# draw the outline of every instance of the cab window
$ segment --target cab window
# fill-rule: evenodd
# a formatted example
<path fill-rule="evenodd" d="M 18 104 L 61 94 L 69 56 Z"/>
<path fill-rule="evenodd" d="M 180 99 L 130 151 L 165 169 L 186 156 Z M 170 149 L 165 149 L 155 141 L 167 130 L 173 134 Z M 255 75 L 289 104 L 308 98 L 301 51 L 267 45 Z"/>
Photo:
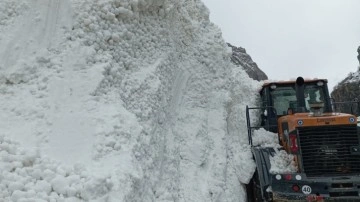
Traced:
<path fill-rule="evenodd" d="M 294 88 L 292 87 L 277 87 L 276 89 L 272 90 L 270 94 L 271 94 L 273 105 L 276 110 L 278 116 L 282 115 L 286 115 L 289 108 L 291 108 L 295 109 L 296 107 L 297 100 L 296 96 L 296 92 Z"/>
<path fill-rule="evenodd" d="M 306 85 L 304 91 L 305 103 L 306 111 L 310 111 L 310 104 L 315 103 L 324 103 L 326 107 L 326 102 L 324 94 L 324 88 L 320 86 L 314 85 Z M 321 110 L 324 111 L 324 108 Z"/>

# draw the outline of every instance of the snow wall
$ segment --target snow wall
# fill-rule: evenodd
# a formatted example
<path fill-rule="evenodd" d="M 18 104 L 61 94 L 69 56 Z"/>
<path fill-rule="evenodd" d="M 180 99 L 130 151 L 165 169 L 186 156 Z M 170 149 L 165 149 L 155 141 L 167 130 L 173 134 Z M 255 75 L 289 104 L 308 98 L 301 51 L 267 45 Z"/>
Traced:
<path fill-rule="evenodd" d="M 248 77 L 244 70 L 231 64 L 230 59 L 231 51 L 222 38 L 220 29 L 209 21 L 209 11 L 200 0 L 29 0 L 25 1 L 3 0 L 0 5 L 0 201 L 200 201 L 245 201 L 245 192 L 243 184 L 248 182 L 255 168 L 247 142 L 245 106 L 256 103 L 255 95 L 259 84 Z"/>

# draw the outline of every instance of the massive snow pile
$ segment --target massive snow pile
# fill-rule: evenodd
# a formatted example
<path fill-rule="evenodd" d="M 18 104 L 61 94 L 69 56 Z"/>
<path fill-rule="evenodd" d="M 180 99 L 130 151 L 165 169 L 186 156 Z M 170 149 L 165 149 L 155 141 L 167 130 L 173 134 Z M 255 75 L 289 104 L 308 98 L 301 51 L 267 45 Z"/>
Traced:
<path fill-rule="evenodd" d="M 247 141 L 244 106 L 255 104 L 258 83 L 250 79 L 242 69 L 231 64 L 230 59 L 231 52 L 221 37 L 221 31 L 209 21 L 209 12 L 200 0 L 104 0 L 100 1 L 86 0 L 30 0 L 26 1 L 4 0 L 0 3 L 0 104 L 0 198 L 6 201 L 245 201 L 243 183 L 247 183 L 255 169 Z"/>

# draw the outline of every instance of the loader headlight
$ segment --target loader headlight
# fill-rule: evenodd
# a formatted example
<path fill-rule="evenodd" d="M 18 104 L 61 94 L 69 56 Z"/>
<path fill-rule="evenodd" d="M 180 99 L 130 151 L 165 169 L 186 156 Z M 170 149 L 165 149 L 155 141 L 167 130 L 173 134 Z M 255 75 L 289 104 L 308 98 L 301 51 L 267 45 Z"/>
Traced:
<path fill-rule="evenodd" d="M 323 86 L 324 84 L 324 82 L 322 81 L 318 81 L 317 84 L 319 86 Z"/>
<path fill-rule="evenodd" d="M 280 174 L 278 174 L 274 177 L 278 180 L 281 180 L 282 178 Z"/>
<path fill-rule="evenodd" d="M 350 117 L 349 120 L 352 124 L 353 123 L 355 122 L 355 118 L 354 117 Z"/>

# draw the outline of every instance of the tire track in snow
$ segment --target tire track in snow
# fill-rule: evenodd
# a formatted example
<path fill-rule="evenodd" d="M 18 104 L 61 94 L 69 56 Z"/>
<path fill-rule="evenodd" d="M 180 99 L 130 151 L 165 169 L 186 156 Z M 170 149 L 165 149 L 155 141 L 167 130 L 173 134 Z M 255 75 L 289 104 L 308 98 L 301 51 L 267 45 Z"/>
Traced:
<path fill-rule="evenodd" d="M 39 13 L 35 18 L 38 22 L 39 21 L 37 29 L 40 31 L 34 33 L 34 37 L 41 47 L 46 48 L 50 48 L 55 47 L 55 44 L 60 42 L 54 40 L 60 39 L 65 37 L 59 37 L 64 34 L 65 29 L 69 29 L 72 23 L 71 14 L 72 16 L 72 9 L 69 0 L 41 0 L 35 2 L 33 6 L 34 6 Z"/>
<path fill-rule="evenodd" d="M 154 136 L 153 141 L 149 144 L 156 144 L 158 149 L 153 162 L 151 172 L 156 173 L 153 187 L 153 191 L 157 199 L 162 200 L 167 200 L 172 197 L 175 200 L 188 200 L 199 201 L 221 197 L 224 182 L 220 180 L 224 169 L 222 165 L 226 163 L 224 157 L 226 151 L 224 147 L 224 131 L 225 121 L 218 121 L 218 117 L 224 117 L 224 110 L 222 100 L 217 93 L 211 94 L 212 85 L 202 81 L 210 76 L 200 70 L 186 72 L 180 70 L 174 73 L 176 77 L 174 81 L 172 90 L 169 96 L 170 101 L 161 106 L 167 106 L 159 116 L 160 124 L 156 126 L 151 134 Z M 200 196 L 200 198 L 187 198 L 190 196 Z M 196 183 L 188 185 L 189 180 Z"/>
<path fill-rule="evenodd" d="M 32 26 L 29 19 L 33 18 L 32 17 L 32 11 L 28 10 L 23 16 L 18 18 L 15 22 L 14 25 L 16 26 L 10 26 L 8 30 L 4 31 L 3 35 L 4 37 L 0 44 L 0 55 L 4 56 L 0 59 L 0 66 L 3 66 L 4 69 L 10 69 L 9 66 L 13 66 L 17 60 L 19 56 L 20 55 L 24 55 L 24 52 L 27 48 L 22 46 L 25 44 L 29 44 L 25 42 L 26 37 L 27 39 L 27 34 L 31 33 L 31 30 Z M 14 36 L 13 33 L 17 33 Z"/>
<path fill-rule="evenodd" d="M 34 56 L 38 55 L 42 51 L 47 51 L 56 43 L 60 43 L 60 41 L 56 41 L 56 39 L 63 39 L 59 36 L 64 34 L 64 30 L 70 28 L 72 23 L 71 16 L 72 10 L 68 0 L 31 0 L 28 6 L 30 9 L 20 17 L 3 33 L 4 39 L 0 41 L 0 55 L 3 55 L 0 62 L 0 65 L 8 69 L 13 69 L 12 72 L 14 72 L 14 68 L 9 68 L 23 61 L 30 61 L 26 59 L 29 57 L 35 58 Z M 16 36 L 11 34 L 16 33 Z"/>
<path fill-rule="evenodd" d="M 18 96 L 22 93 L 27 93 L 25 97 L 27 101 L 32 100 L 31 108 L 20 106 L 16 108 L 22 107 L 27 110 L 34 110 L 38 116 L 32 118 L 27 122 L 27 126 L 36 125 L 30 134 L 36 134 L 37 138 L 32 138 L 35 142 L 28 145 L 41 146 L 47 139 L 46 132 L 39 129 L 48 121 L 43 118 L 44 114 L 39 112 L 39 108 L 43 109 L 47 107 L 45 103 L 44 98 L 47 92 L 48 77 L 51 77 L 53 72 L 51 68 L 55 66 L 51 61 L 52 57 L 58 59 L 63 56 L 48 51 L 48 46 L 41 43 L 44 35 L 47 27 L 52 26 L 49 36 L 55 33 L 59 35 L 65 34 L 56 28 L 61 26 L 57 23 L 59 18 L 66 18 L 60 14 L 68 13 L 72 11 L 68 0 L 61 1 L 45 0 L 30 0 L 24 3 L 28 9 L 15 19 L 12 24 L 8 25 L 1 34 L 3 38 L 0 42 L 0 75 L 6 78 L 11 78 L 19 82 L 27 82 L 27 85 L 31 85 L 31 93 L 20 87 L 17 92 Z M 35 80 L 39 77 L 43 77 L 44 80 L 35 82 L 28 82 L 27 78 Z M 72 21 L 67 20 L 63 20 L 62 26 L 67 26 Z M 44 67 L 48 67 L 50 71 L 44 73 L 40 69 Z M 52 20 L 46 23 L 47 19 L 51 14 L 55 14 Z M 46 40 L 53 41 L 51 37 Z M 27 127 L 20 127 L 20 129 Z M 16 135 L 20 137 L 21 135 Z"/>
<path fill-rule="evenodd" d="M 170 96 L 170 101 L 167 107 L 162 111 L 158 121 L 162 124 L 157 126 L 153 134 L 159 136 L 163 139 L 158 144 L 162 147 L 159 151 L 159 162 L 155 161 L 155 165 L 159 163 L 159 171 L 155 185 L 157 190 L 155 191 L 160 193 L 162 192 L 158 190 L 164 189 L 169 186 L 178 188 L 179 184 L 177 179 L 169 181 L 168 178 L 177 177 L 179 173 L 175 173 L 171 172 L 178 169 L 179 159 L 173 159 L 174 156 L 180 156 L 178 155 L 169 154 L 175 149 L 179 147 L 179 145 L 176 145 L 175 140 L 177 138 L 176 125 L 177 125 L 176 121 L 178 113 L 180 113 L 183 96 L 184 92 L 186 92 L 188 79 L 189 79 L 190 75 L 189 73 L 178 69 L 175 73 L 176 77 L 174 81 L 172 90 Z M 171 190 L 166 190 L 166 192 L 171 193 Z"/>
<path fill-rule="evenodd" d="M 179 154 L 175 154 L 180 145 L 179 141 L 175 141 L 178 134 L 176 131 L 178 126 L 177 121 L 178 115 L 182 110 L 182 103 L 184 98 L 184 94 L 188 89 L 188 80 L 191 74 L 178 68 L 173 74 L 175 77 L 171 85 L 171 91 L 167 94 L 163 95 L 164 99 L 162 104 L 163 108 L 159 110 L 157 116 L 154 120 L 155 122 L 149 135 L 150 139 L 149 142 L 144 141 L 149 147 L 150 158 L 141 163 L 143 164 L 144 177 L 137 182 L 135 187 L 126 197 L 127 201 L 169 200 L 170 198 L 175 201 L 178 200 L 180 172 L 178 172 L 180 161 Z"/>
<path fill-rule="evenodd" d="M 60 8 L 61 10 L 60 0 L 48 0 L 48 3 L 46 11 L 45 20 L 44 26 L 42 30 L 43 30 L 44 36 L 41 40 L 41 41 L 44 45 L 42 46 L 45 47 L 50 48 L 52 44 L 52 38 L 59 38 L 57 37 L 56 36 L 57 30 L 59 26 L 58 23 Z"/>

